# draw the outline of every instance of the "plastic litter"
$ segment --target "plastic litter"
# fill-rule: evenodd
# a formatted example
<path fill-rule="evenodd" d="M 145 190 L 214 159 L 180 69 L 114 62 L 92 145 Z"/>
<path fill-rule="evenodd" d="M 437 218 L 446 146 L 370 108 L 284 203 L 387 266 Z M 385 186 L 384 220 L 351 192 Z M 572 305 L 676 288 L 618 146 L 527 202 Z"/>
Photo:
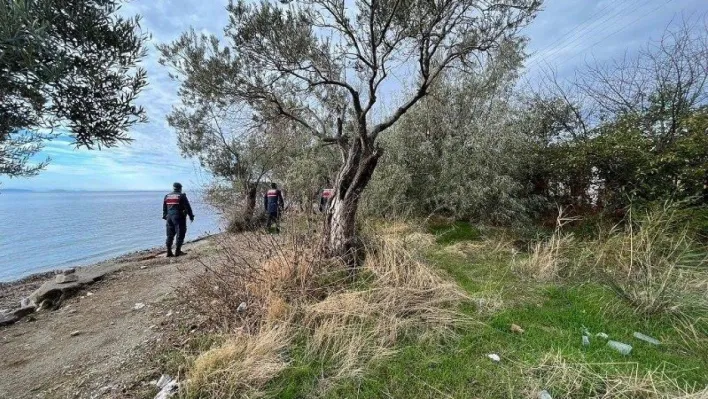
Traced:
<path fill-rule="evenodd" d="M 158 389 L 161 389 L 165 387 L 168 383 L 172 381 L 172 378 L 168 375 L 163 374 L 157 382 L 156 385 Z"/>
<path fill-rule="evenodd" d="M 538 399 L 553 399 L 549 392 L 546 390 L 541 390 L 538 395 Z"/>
<path fill-rule="evenodd" d="M 644 334 L 638 332 L 634 332 L 633 336 L 636 338 L 649 343 L 656 345 L 660 345 L 660 341 L 654 338 Z"/>
<path fill-rule="evenodd" d="M 624 355 L 628 355 L 632 350 L 632 346 L 621 342 L 610 340 L 608 342 L 608 346 L 615 350 Z"/>
<path fill-rule="evenodd" d="M 179 387 L 177 381 L 171 380 L 161 389 L 155 397 L 155 399 L 167 399 L 172 397 L 177 394 Z"/>
<path fill-rule="evenodd" d="M 488 354 L 487 357 L 488 357 L 492 360 L 496 362 L 500 362 L 501 358 L 500 357 L 498 354 Z"/>
<path fill-rule="evenodd" d="M 582 340 L 582 345 L 584 346 L 588 346 L 590 345 L 590 341 L 588 336 L 587 335 L 583 335 Z"/>
<path fill-rule="evenodd" d="M 598 334 L 597 332 L 596 337 L 604 339 L 608 339 L 609 338 L 608 334 L 607 334 L 603 332 L 599 333 Z"/>

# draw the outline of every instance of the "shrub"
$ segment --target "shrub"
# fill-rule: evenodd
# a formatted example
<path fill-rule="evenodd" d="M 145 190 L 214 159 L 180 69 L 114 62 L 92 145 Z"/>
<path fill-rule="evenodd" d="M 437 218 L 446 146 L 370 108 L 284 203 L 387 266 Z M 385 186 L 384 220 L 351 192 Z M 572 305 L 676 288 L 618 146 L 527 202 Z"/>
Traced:
<path fill-rule="evenodd" d="M 187 302 L 199 312 L 208 315 L 209 326 L 225 333 L 225 342 L 196 357 L 188 371 L 185 394 L 189 397 L 232 397 L 257 396 L 271 379 L 287 368 L 289 359 L 286 353 L 296 345 L 302 349 L 306 359 L 322 366 L 317 388 L 323 392 L 339 379 L 361 376 L 371 364 L 392 354 L 401 337 L 419 339 L 453 336 L 457 327 L 469 321 L 457 311 L 458 304 L 468 299 L 457 285 L 444 279 L 421 261 L 415 251 L 433 243 L 435 237 L 405 230 L 381 234 L 367 240 L 365 262 L 353 278 L 343 262 L 319 259 L 313 240 L 305 236 L 273 236 L 250 234 L 222 238 L 213 264 L 204 264 L 204 273 L 193 277 L 193 283 L 184 293 Z M 242 301 L 247 304 L 246 310 L 237 308 Z"/>

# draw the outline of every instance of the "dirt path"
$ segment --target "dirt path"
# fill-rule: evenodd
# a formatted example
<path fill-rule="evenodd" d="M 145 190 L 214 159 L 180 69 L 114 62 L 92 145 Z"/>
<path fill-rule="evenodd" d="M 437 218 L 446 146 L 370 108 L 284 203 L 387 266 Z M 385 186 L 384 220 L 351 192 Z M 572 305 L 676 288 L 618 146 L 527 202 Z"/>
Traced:
<path fill-rule="evenodd" d="M 160 376 L 160 370 L 155 369 L 155 359 L 150 359 L 150 350 L 170 333 L 170 319 L 179 317 L 179 310 L 174 307 L 174 290 L 198 270 L 198 260 L 203 260 L 213 252 L 211 241 L 206 240 L 189 245 L 186 249 L 191 252 L 185 257 L 171 259 L 160 256 L 152 259 L 120 261 L 126 265 L 99 282 L 85 288 L 76 296 L 64 302 L 59 310 L 38 312 L 9 327 L 0 328 L 0 398 L 105 398 L 134 397 L 136 385 Z"/>

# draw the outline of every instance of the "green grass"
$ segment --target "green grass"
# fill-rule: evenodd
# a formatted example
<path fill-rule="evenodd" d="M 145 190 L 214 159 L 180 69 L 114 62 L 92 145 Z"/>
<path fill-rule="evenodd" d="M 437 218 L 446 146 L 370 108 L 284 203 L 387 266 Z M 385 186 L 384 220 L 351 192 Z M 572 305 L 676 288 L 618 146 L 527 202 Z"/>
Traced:
<path fill-rule="evenodd" d="M 686 348 L 668 316 L 646 318 L 637 314 L 610 289 L 595 283 L 538 283 L 512 273 L 510 256 L 488 256 L 483 253 L 462 256 L 443 251 L 444 246 L 462 241 L 480 239 L 480 231 L 468 224 L 456 224 L 453 228 L 438 226 L 430 229 L 437 234 L 438 249 L 429 255 L 430 261 L 453 277 L 474 299 L 487 298 L 497 306 L 494 312 L 481 312 L 473 305 L 463 306 L 461 310 L 480 322 L 462 330 L 457 339 L 423 344 L 416 340 L 407 339 L 399 343 L 397 354 L 367 370 L 363 378 L 340 381 L 324 390 L 316 381 L 327 374 L 328 366 L 308 357 L 296 347 L 290 354 L 290 367 L 271 384 L 269 391 L 273 397 L 286 398 L 322 397 L 333 398 L 434 398 L 443 397 L 466 398 L 495 398 L 528 397 L 537 394 L 529 391 L 534 376 L 543 382 L 543 376 L 533 374 L 532 369 L 550 354 L 558 354 L 569 363 L 588 363 L 601 374 L 628 375 L 637 369 L 639 374 L 660 369 L 669 377 L 677 379 L 681 384 L 702 387 L 708 385 L 708 358 L 703 351 L 696 352 Z M 634 348 L 630 356 L 623 356 L 607 346 L 605 340 L 593 336 L 602 331 L 612 339 L 631 344 Z M 631 337 L 635 330 L 659 339 L 663 344 L 655 346 Z M 593 335 L 589 346 L 582 346 L 582 328 L 588 328 Z M 554 397 L 564 397 L 563 387 L 545 386 Z M 512 323 L 520 326 L 526 331 L 521 335 L 509 331 Z M 491 353 L 497 353 L 503 360 L 497 364 L 486 357 Z M 589 385 L 584 392 L 572 397 L 588 397 Z"/>
<path fill-rule="evenodd" d="M 429 232 L 435 235 L 438 244 L 446 245 L 453 244 L 457 242 L 476 240 L 481 238 L 481 232 L 473 225 L 467 222 L 457 222 L 451 225 L 445 224 L 437 224 L 429 227 Z"/>

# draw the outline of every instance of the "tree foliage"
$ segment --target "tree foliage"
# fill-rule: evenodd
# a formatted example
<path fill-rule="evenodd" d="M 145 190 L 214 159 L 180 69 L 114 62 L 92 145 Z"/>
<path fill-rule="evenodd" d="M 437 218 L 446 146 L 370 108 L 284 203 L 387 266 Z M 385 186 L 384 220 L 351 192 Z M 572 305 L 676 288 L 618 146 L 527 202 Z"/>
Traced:
<path fill-rule="evenodd" d="M 30 158 L 40 150 L 43 142 L 57 136 L 52 129 L 59 128 L 68 131 L 76 146 L 90 148 L 111 147 L 130 140 L 126 129 L 146 118 L 143 109 L 134 104 L 135 98 L 146 84 L 146 72 L 135 66 L 144 55 L 143 45 L 146 37 L 139 32 L 139 18 L 127 19 L 116 15 L 121 0 L 15 0 L 0 2 L 0 173 L 13 177 L 36 174 L 46 164 L 28 165 Z"/>
<path fill-rule="evenodd" d="M 335 184 L 335 195 L 330 207 L 325 245 L 334 253 L 349 253 L 354 244 L 355 218 L 361 193 L 367 185 L 382 153 L 377 139 L 425 96 L 441 74 L 450 69 L 473 72 L 481 56 L 500 46 L 518 42 L 517 31 L 532 19 L 541 4 L 541 0 L 504 0 L 493 3 L 476 0 L 447 0 L 433 1 L 383 0 L 346 2 L 329 0 L 305 0 L 285 5 L 267 1 L 252 5 L 243 1 L 231 2 L 228 7 L 230 22 L 225 31 L 227 46 L 222 47 L 218 38 L 201 36 L 189 31 L 172 44 L 160 47 L 164 58 L 179 74 L 185 94 L 198 93 L 205 98 L 248 105 L 257 116 L 256 122 L 285 120 L 324 142 L 338 145 L 342 160 Z M 384 83 L 400 72 L 411 75 L 410 87 L 391 112 L 386 112 L 379 101 Z M 212 73 L 217 68 L 222 74 Z"/>
<path fill-rule="evenodd" d="M 249 115 L 244 113 L 233 104 L 203 101 L 188 107 L 184 105 L 174 108 L 167 118 L 169 125 L 177 130 L 178 146 L 184 156 L 198 159 L 202 167 L 206 168 L 217 180 L 217 185 L 212 191 L 230 198 L 227 213 L 230 217 L 230 231 L 238 231 L 253 228 L 255 224 L 255 212 L 257 205 L 257 194 L 265 178 L 271 178 L 277 169 L 282 166 L 285 154 L 292 148 L 290 137 L 278 124 L 272 124 L 249 128 L 247 122 Z M 228 185 L 236 193 L 229 194 Z M 235 206 L 242 203 L 241 207 Z"/>
<path fill-rule="evenodd" d="M 574 81 L 563 81 L 550 72 L 540 90 L 528 94 L 516 79 L 521 70 L 522 48 L 512 48 L 493 54 L 492 61 L 474 75 L 446 73 L 416 109 L 407 114 L 383 141 L 387 150 L 369 188 L 365 210 L 378 215 L 396 214 L 426 216 L 434 213 L 484 222 L 512 224 L 525 222 L 531 217 L 555 216 L 559 205 L 578 214 L 603 212 L 613 217 L 621 216 L 630 204 L 645 205 L 655 201 L 688 200 L 695 204 L 705 204 L 708 197 L 708 137 L 706 83 L 708 76 L 708 56 L 705 29 L 687 24 L 667 31 L 661 41 L 648 45 L 633 58 L 592 65 L 578 71 Z"/>
<path fill-rule="evenodd" d="M 407 114 L 383 141 L 387 150 L 367 192 L 367 211 L 380 215 L 420 215 L 443 214 L 460 219 L 469 219 L 497 223 L 521 222 L 526 220 L 528 206 L 532 197 L 528 195 L 528 184 L 522 178 L 532 143 L 524 132 L 528 128 L 517 103 L 512 99 L 524 56 L 522 45 L 501 48 L 494 53 L 475 75 L 447 73 L 416 109 Z"/>
<path fill-rule="evenodd" d="M 551 76 L 545 90 L 540 93 L 534 105 L 549 117 L 549 124 L 554 126 L 551 134 L 545 136 L 545 149 L 538 154 L 539 158 L 552 166 L 535 172 L 535 178 L 542 182 L 542 192 L 553 202 L 573 206 L 579 211 L 593 209 L 620 212 L 631 203 L 644 203 L 669 199 L 678 200 L 693 199 L 705 203 L 708 184 L 708 126 L 705 115 L 708 104 L 708 36 L 704 26 L 686 23 L 678 28 L 667 30 L 660 41 L 648 45 L 632 58 L 592 65 L 579 72 L 576 80 L 564 85 Z"/>

